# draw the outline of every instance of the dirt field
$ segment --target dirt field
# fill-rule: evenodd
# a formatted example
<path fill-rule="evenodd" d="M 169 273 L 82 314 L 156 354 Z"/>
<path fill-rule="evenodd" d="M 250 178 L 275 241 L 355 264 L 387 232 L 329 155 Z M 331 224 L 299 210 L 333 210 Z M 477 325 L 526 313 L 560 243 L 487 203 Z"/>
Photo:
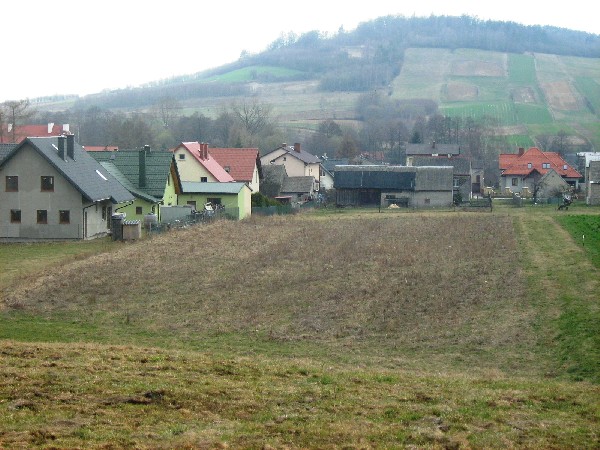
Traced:
<path fill-rule="evenodd" d="M 574 93 L 571 84 L 567 81 L 564 80 L 560 81 L 544 83 L 540 83 L 546 97 L 548 103 L 552 109 L 564 111 L 576 111 L 580 109 L 580 105 Z"/>

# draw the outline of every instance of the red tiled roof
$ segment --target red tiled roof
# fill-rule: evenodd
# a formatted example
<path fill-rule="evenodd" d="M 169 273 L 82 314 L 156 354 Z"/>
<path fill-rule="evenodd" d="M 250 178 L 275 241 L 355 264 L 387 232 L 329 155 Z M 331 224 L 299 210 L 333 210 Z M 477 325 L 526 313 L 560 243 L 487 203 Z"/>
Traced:
<path fill-rule="evenodd" d="M 210 173 L 215 177 L 218 182 L 229 182 L 234 181 L 233 177 L 228 173 L 225 170 L 208 152 L 205 152 L 208 144 L 196 142 L 182 142 L 180 146 L 182 146 L 187 149 L 190 154 Z"/>
<path fill-rule="evenodd" d="M 520 154 L 499 154 L 499 166 L 503 176 L 527 176 L 535 170 L 544 176 L 551 168 L 564 178 L 580 178 L 581 174 L 567 163 L 557 152 L 544 152 L 536 147 L 532 147 Z"/>
<path fill-rule="evenodd" d="M 259 155 L 259 148 L 208 148 L 208 153 L 218 162 L 220 166 L 226 169 L 229 168 L 229 173 L 235 181 L 246 182 L 252 182 L 254 175 L 254 171 L 257 165 L 257 159 Z"/>
<path fill-rule="evenodd" d="M 46 137 L 59 136 L 68 133 L 68 125 L 51 124 L 33 125 L 24 125 L 16 126 L 13 134 L 13 130 L 9 131 L 7 124 L 2 124 L 2 133 L 0 133 L 0 143 L 19 143 L 24 139 L 28 137 Z"/>

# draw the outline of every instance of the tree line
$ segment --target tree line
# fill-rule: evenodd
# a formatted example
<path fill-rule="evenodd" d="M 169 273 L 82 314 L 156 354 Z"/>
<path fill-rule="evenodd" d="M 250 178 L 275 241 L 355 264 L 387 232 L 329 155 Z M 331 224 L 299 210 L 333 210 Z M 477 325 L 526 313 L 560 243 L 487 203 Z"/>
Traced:
<path fill-rule="evenodd" d="M 498 182 L 498 154 L 510 146 L 494 133 L 498 125 L 492 118 L 486 117 L 476 120 L 472 118 L 448 117 L 439 113 L 436 102 L 422 99 L 408 100 L 393 99 L 377 90 L 360 95 L 355 105 L 360 127 L 343 125 L 332 119 L 322 120 L 310 134 L 289 129 L 277 123 L 272 113 L 272 106 L 256 97 L 249 97 L 226 104 L 214 119 L 196 112 L 186 116 L 179 102 L 171 97 L 163 97 L 145 113 L 125 113 L 94 106 L 84 108 L 76 107 L 60 112 L 37 112 L 27 100 L 0 103 L 0 131 L 7 134 L 7 124 L 13 124 L 12 134 L 20 124 L 68 123 L 78 142 L 85 146 L 116 146 L 122 149 L 134 149 L 148 145 L 158 150 L 168 150 L 183 142 L 193 141 L 206 142 L 215 147 L 255 147 L 263 154 L 276 148 L 283 142 L 302 142 L 305 149 L 318 157 L 344 158 L 350 162 L 361 163 L 363 158 L 395 164 L 405 164 L 406 156 L 405 150 L 408 143 L 444 143 L 461 145 L 461 153 L 484 166 L 486 180 L 492 185 Z M 568 134 L 561 130 L 555 136 L 541 135 L 536 137 L 537 146 L 566 155 L 572 152 Z M 10 140 L 10 135 L 5 135 L 4 140 Z"/>

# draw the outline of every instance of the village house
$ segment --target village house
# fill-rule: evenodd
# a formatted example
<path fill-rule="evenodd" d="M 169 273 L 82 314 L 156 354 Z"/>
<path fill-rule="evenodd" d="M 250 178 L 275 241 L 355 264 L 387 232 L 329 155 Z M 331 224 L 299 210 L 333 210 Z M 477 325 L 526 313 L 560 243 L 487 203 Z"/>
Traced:
<path fill-rule="evenodd" d="M 270 165 L 281 165 L 285 166 L 286 172 L 289 177 L 310 176 L 315 179 L 315 191 L 319 191 L 322 173 L 321 162 L 318 157 L 309 153 L 302 149 L 300 143 L 295 143 L 294 146 L 289 146 L 285 143 L 276 149 L 266 154 L 261 157 L 261 165 L 264 167 Z"/>
<path fill-rule="evenodd" d="M 143 221 L 148 214 L 155 214 L 157 221 L 161 221 L 161 206 L 177 205 L 177 195 L 181 193 L 181 183 L 175 162 L 174 153 L 162 151 L 152 151 L 148 145 L 139 150 L 101 151 L 95 151 L 88 153 L 94 158 L 120 182 L 134 197 L 134 201 L 119 209 L 119 212 L 124 212 L 128 220 L 138 220 Z"/>
<path fill-rule="evenodd" d="M 225 170 L 209 152 L 207 143 L 191 142 L 183 142 L 171 151 L 175 154 L 174 155 L 181 181 L 200 182 L 230 182 L 234 181 L 233 177 Z"/>
<path fill-rule="evenodd" d="M 520 147 L 517 154 L 499 154 L 500 188 L 504 194 L 518 193 L 525 197 L 546 198 L 553 197 L 558 193 L 570 189 L 575 190 L 579 188 L 580 173 L 571 166 L 556 152 L 544 152 L 535 146 L 526 150 Z"/>
<path fill-rule="evenodd" d="M 406 166 L 413 166 L 413 157 L 440 157 L 453 158 L 459 156 L 461 152 L 460 146 L 457 144 L 441 144 L 434 141 L 428 144 L 420 143 L 409 143 L 406 147 Z"/>
<path fill-rule="evenodd" d="M 178 205 L 190 206 L 191 211 L 203 211 L 204 205 L 208 203 L 210 207 L 218 210 L 222 209 L 221 214 L 231 218 L 241 220 L 251 216 L 251 197 L 252 191 L 246 183 L 242 182 L 230 182 L 226 183 L 212 182 L 194 182 L 184 181 L 182 184 L 182 191 L 178 198 Z"/>
<path fill-rule="evenodd" d="M 596 206 L 600 205 L 600 159 L 591 159 L 587 162 L 586 171 L 586 204 Z"/>
<path fill-rule="evenodd" d="M 220 166 L 237 182 L 244 182 L 249 186 L 252 192 L 259 192 L 260 188 L 261 168 L 261 162 L 258 148 L 219 148 L 209 147 L 205 144 L 208 148 L 209 155 L 213 157 Z"/>
<path fill-rule="evenodd" d="M 472 172 L 470 159 L 462 158 L 444 158 L 425 156 L 415 156 L 411 158 L 411 166 L 417 167 L 432 166 L 438 166 L 453 167 L 453 197 L 456 201 L 458 197 L 464 201 L 469 200 L 472 196 L 472 181 L 471 174 Z"/>
<path fill-rule="evenodd" d="M 3 184 L 0 188 L 0 239 L 5 240 L 89 239 L 106 235 L 110 229 L 112 213 L 120 206 L 134 200 L 133 195 L 126 189 L 99 163 L 74 141 L 74 135 L 56 137 L 26 138 L 10 149 L 3 148 L 0 163 L 0 178 Z"/>
<path fill-rule="evenodd" d="M 0 143 L 19 143 L 28 137 L 55 137 L 68 134 L 70 133 L 70 129 L 69 124 L 64 124 L 46 123 L 48 124 L 35 125 L 21 125 L 13 126 L 13 124 L 0 124 Z"/>

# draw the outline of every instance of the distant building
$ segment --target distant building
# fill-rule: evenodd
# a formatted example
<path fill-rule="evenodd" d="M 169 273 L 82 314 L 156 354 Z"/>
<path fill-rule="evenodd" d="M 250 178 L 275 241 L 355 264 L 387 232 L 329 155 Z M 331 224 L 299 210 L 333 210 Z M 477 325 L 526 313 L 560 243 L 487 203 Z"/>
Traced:
<path fill-rule="evenodd" d="M 435 207 L 450 207 L 453 202 L 453 167 L 433 166 L 424 167 L 347 165 L 348 166 L 336 166 L 335 179 L 334 185 L 336 190 L 336 204 L 340 206 L 378 206 L 387 207 L 393 204 L 398 206 L 418 208 Z"/>
<path fill-rule="evenodd" d="M 14 127 L 12 124 L 2 124 L 0 130 L 0 143 L 19 143 L 27 137 L 55 137 L 63 135 L 70 134 L 69 128 L 69 124 L 60 125 L 52 123 L 36 125 L 18 125 Z"/>
<path fill-rule="evenodd" d="M 539 190 L 541 179 L 550 171 L 554 171 L 569 186 L 574 189 L 578 188 L 581 174 L 571 166 L 556 152 L 544 152 L 534 146 L 526 150 L 523 148 L 519 148 L 518 153 L 510 154 L 499 154 L 500 184 L 503 193 L 516 193 L 529 192 L 534 193 Z M 549 192 L 539 196 L 549 196 Z"/>
<path fill-rule="evenodd" d="M 309 153 L 302 149 L 300 143 L 295 143 L 292 147 L 284 143 L 276 149 L 266 154 L 261 157 L 261 165 L 264 167 L 270 165 L 281 165 L 285 166 L 287 175 L 291 177 L 306 176 L 311 176 L 315 179 L 317 192 L 320 188 L 320 183 L 322 174 L 321 160 L 316 156 Z"/>

